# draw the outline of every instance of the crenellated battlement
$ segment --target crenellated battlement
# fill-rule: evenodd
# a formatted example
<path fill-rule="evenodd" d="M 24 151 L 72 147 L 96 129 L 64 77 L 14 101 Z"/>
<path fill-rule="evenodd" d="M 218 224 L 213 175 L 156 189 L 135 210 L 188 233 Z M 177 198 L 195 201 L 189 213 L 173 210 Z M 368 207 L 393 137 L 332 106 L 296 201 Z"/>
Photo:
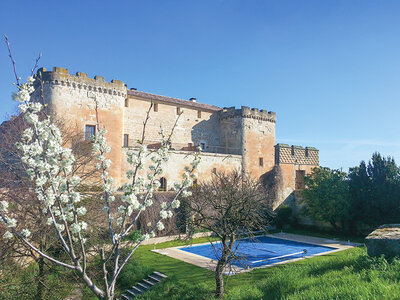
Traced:
<path fill-rule="evenodd" d="M 87 73 L 80 72 L 76 72 L 76 75 L 69 74 L 68 69 L 64 68 L 57 67 L 53 67 L 53 71 L 48 71 L 44 68 L 40 68 L 37 72 L 37 77 L 41 73 L 44 82 L 48 82 L 53 85 L 65 86 L 75 88 L 82 89 L 95 92 L 103 93 L 113 95 L 123 96 L 125 97 L 127 93 L 126 87 L 123 81 L 113 79 L 111 82 L 107 82 L 104 77 L 100 76 L 95 76 L 93 79 L 88 77 Z"/>
<path fill-rule="evenodd" d="M 249 118 L 261 120 L 275 123 L 276 121 L 276 113 L 274 112 L 264 110 L 260 110 L 256 108 L 251 108 L 246 106 L 242 106 L 241 109 L 236 109 L 235 107 L 223 108 L 222 112 L 221 110 L 220 112 L 220 116 L 222 120 L 225 119 L 239 117 L 245 118 Z"/>
<path fill-rule="evenodd" d="M 307 165 L 312 165 L 319 166 L 319 150 L 313 147 L 305 147 L 293 145 L 283 144 L 279 144 L 275 145 L 275 163 L 279 165 L 280 164 L 284 164 Z"/>

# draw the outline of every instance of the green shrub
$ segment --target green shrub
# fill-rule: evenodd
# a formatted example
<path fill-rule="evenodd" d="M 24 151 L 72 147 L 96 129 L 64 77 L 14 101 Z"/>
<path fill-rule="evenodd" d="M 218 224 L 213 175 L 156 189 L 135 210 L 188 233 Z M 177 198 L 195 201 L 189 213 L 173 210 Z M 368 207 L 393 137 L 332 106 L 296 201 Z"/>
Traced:
<path fill-rule="evenodd" d="M 289 225 L 291 224 L 292 214 L 292 208 L 288 206 L 282 206 L 282 207 L 278 209 L 274 222 L 278 229 L 282 229 L 285 225 Z"/>

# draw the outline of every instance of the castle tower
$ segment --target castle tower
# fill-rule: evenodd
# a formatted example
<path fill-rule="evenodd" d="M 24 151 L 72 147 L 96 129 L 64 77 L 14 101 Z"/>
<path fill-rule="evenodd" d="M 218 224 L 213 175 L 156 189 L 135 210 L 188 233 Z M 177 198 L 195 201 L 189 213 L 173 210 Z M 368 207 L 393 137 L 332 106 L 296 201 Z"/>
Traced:
<path fill-rule="evenodd" d="M 319 166 L 319 152 L 316 148 L 312 147 L 290 146 L 286 144 L 277 144 L 275 147 L 275 164 L 281 168 L 283 179 L 283 186 L 277 202 L 276 207 L 285 201 L 294 191 L 298 191 L 304 189 L 305 185 L 304 181 L 304 177 L 312 172 L 312 169 Z"/>
<path fill-rule="evenodd" d="M 43 68 L 38 70 L 38 75 L 40 72 L 43 80 L 43 94 L 44 100 L 48 105 L 51 115 L 61 121 L 68 129 L 84 134 L 86 140 L 94 133 L 96 122 L 96 106 L 97 106 L 99 121 L 101 127 L 105 127 L 108 132 L 106 136 L 108 143 L 112 147 L 109 157 L 114 165 L 110 170 L 110 174 L 117 182 L 120 180 L 121 156 L 121 149 L 123 142 L 123 108 L 127 93 L 126 87 L 122 81 L 114 80 L 110 82 L 106 82 L 104 77 L 96 76 L 92 79 L 88 77 L 86 73 L 77 72 L 76 75 L 69 74 L 68 69 L 54 67 L 52 71 L 47 71 Z M 41 87 L 37 86 L 33 96 L 37 101 L 41 96 Z"/>
<path fill-rule="evenodd" d="M 239 149 L 242 159 L 242 166 L 243 170 L 255 178 L 258 178 L 273 168 L 275 164 L 274 150 L 275 140 L 275 131 L 276 113 L 263 110 L 259 110 L 255 108 L 251 109 L 242 105 L 242 109 L 236 109 L 233 107 L 225 109 L 220 113 L 221 135 L 221 143 L 223 147 L 234 149 Z"/>

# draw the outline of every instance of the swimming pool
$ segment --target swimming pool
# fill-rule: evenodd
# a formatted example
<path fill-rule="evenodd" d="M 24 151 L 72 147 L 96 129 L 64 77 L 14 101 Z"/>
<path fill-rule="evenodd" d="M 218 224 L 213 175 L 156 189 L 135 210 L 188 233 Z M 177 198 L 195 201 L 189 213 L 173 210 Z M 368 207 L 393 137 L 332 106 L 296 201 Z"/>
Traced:
<path fill-rule="evenodd" d="M 338 248 L 322 246 L 267 236 L 263 236 L 252 239 L 242 239 L 235 242 L 234 247 L 236 249 L 236 255 L 241 259 L 233 260 L 232 264 L 238 267 L 245 268 L 251 268 L 274 264 L 283 261 L 310 256 L 334 250 Z M 185 247 L 179 247 L 179 250 L 202 256 L 214 260 L 218 260 L 221 252 L 221 243 L 214 243 L 214 248 L 211 244 L 207 244 Z"/>

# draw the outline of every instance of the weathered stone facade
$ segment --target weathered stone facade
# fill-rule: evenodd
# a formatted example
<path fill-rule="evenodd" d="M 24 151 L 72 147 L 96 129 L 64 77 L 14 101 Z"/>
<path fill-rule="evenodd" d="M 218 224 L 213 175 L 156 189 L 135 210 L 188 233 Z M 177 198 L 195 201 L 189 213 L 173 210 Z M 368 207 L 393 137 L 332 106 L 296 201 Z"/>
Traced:
<path fill-rule="evenodd" d="M 107 138 L 112 150 L 109 156 L 113 162 L 111 173 L 117 184 L 124 182 L 128 166 L 125 157 L 126 149 L 137 146 L 136 141 L 141 137 L 145 115 L 153 102 L 146 130 L 146 144 L 157 145 L 160 139 L 159 135 L 160 127 L 169 132 L 179 114 L 181 114 L 172 138 L 172 150 L 171 159 L 166 166 L 167 189 L 174 182 L 178 181 L 184 166 L 190 162 L 190 158 L 198 146 L 202 148 L 202 161 L 199 167 L 199 180 L 209 179 L 212 172 L 241 169 L 257 178 L 271 170 L 276 165 L 281 166 L 284 174 L 284 186 L 285 194 L 296 189 L 296 171 L 310 172 L 311 168 L 318 166 L 318 150 L 279 144 L 275 146 L 275 133 L 276 113 L 243 106 L 239 109 L 233 108 L 220 108 L 216 106 L 199 103 L 194 99 L 184 100 L 147 93 L 127 88 L 122 81 L 116 80 L 107 83 L 103 77 L 88 78 L 86 74 L 79 72 L 75 75 L 69 74 L 67 69 L 54 67 L 52 71 L 40 70 L 44 81 L 43 90 L 44 101 L 48 104 L 53 115 L 74 126 L 84 134 L 86 126 L 96 125 L 96 106 L 100 123 L 108 130 Z M 40 97 L 42 87 L 38 86 L 34 97 Z"/>
<path fill-rule="evenodd" d="M 281 168 L 284 184 L 281 189 L 278 197 L 277 206 L 287 199 L 295 191 L 304 189 L 304 175 L 311 173 L 312 169 L 319 166 L 319 151 L 313 147 L 308 147 L 304 148 L 300 146 L 290 146 L 286 144 L 277 144 L 275 147 L 275 164 Z"/>

